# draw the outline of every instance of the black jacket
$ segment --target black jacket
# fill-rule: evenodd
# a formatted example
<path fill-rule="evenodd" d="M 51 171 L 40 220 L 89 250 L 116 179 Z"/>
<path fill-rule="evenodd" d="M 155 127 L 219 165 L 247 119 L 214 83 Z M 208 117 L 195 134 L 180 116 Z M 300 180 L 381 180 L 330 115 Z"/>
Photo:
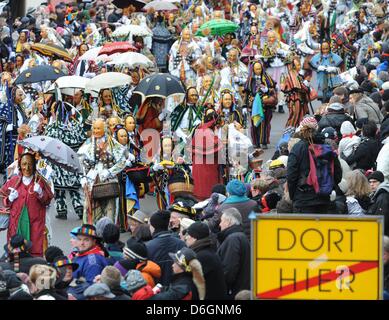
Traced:
<path fill-rule="evenodd" d="M 242 226 L 234 225 L 222 231 L 218 234 L 218 238 L 220 245 L 217 251 L 217 253 L 222 262 L 227 288 L 228 296 L 233 299 L 238 292 L 242 290 L 250 290 L 250 245 L 247 237 L 243 231 Z"/>
<path fill-rule="evenodd" d="M 169 286 L 164 290 L 162 292 L 151 297 L 150 300 L 199 300 L 198 292 L 192 278 L 192 274 L 184 272 L 185 273 L 175 274 L 172 276 L 172 280 Z"/>
<path fill-rule="evenodd" d="M 384 217 L 384 235 L 389 236 L 389 183 L 384 182 L 380 184 L 372 199 L 372 203 L 368 209 L 367 213 L 373 215 L 383 215 Z"/>
<path fill-rule="evenodd" d="M 124 300 L 126 301 L 131 300 L 130 296 L 125 293 L 125 291 L 120 288 L 112 288 L 111 291 L 115 296 L 116 297 L 111 300 Z"/>
<path fill-rule="evenodd" d="M 293 206 L 299 208 L 303 207 L 326 206 L 330 203 L 330 196 L 319 195 L 314 191 L 313 187 L 308 185 L 303 182 L 309 174 L 310 168 L 308 145 L 307 140 L 301 140 L 296 144 L 294 145 L 288 157 L 287 170 L 287 181 L 290 198 L 293 202 Z M 342 169 L 339 161 L 336 156 L 334 159 L 334 185 L 338 185 L 342 178 Z M 318 134 L 313 137 L 313 142 L 316 144 L 324 144 L 324 137 L 320 134 Z"/>
<path fill-rule="evenodd" d="M 356 164 L 355 169 L 359 169 L 368 170 L 376 167 L 375 163 L 379 152 L 379 144 L 376 139 L 370 138 L 363 138 L 361 142 L 353 154 L 346 158 L 345 160 L 349 165 Z"/>
<path fill-rule="evenodd" d="M 337 131 L 338 137 L 341 137 L 340 129 L 343 122 L 346 121 L 350 121 L 353 125 L 354 123 L 353 119 L 349 116 L 350 115 L 344 113 L 344 111 L 330 111 L 322 117 L 318 123 L 319 129 L 318 131 L 321 132 L 321 130 L 327 127 L 332 127 Z"/>
<path fill-rule="evenodd" d="M 146 245 L 148 253 L 148 259 L 158 264 L 161 268 L 162 275 L 161 273 L 160 283 L 165 286 L 169 285 L 172 272 L 172 268 L 173 260 L 170 258 L 169 253 L 175 253 L 183 247 L 185 246 L 185 243 L 169 231 L 161 231 L 153 234 L 153 239 L 147 242 Z"/>
<path fill-rule="evenodd" d="M 227 291 L 226 286 L 222 263 L 213 246 L 212 239 L 209 237 L 197 241 L 190 247 L 196 252 L 197 258 L 200 262 L 202 266 L 204 278 L 206 283 L 206 291 L 205 300 L 221 300 L 226 299 L 226 295 Z"/>

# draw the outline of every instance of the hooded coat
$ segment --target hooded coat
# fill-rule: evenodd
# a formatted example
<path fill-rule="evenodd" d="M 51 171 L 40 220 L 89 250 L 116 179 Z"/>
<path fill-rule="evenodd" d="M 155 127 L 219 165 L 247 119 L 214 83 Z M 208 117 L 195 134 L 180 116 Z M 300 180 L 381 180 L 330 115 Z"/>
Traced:
<path fill-rule="evenodd" d="M 220 245 L 217 251 L 217 254 L 220 258 L 222 262 L 227 288 L 228 297 L 233 299 L 238 292 L 242 290 L 250 290 L 250 250 L 251 250 L 249 241 L 243 230 L 242 225 L 234 225 L 222 231 L 218 234 L 218 238 Z"/>
<path fill-rule="evenodd" d="M 377 190 L 374 194 L 372 198 L 372 203 L 368 209 L 367 213 L 371 215 L 383 215 L 384 217 L 384 235 L 389 236 L 389 182 L 384 182 L 379 185 L 379 186 Z"/>
<path fill-rule="evenodd" d="M 358 119 L 368 118 L 369 121 L 373 121 L 374 122 L 378 125 L 382 123 L 384 117 L 383 116 L 378 106 L 371 98 L 363 96 L 356 104 L 354 108 L 354 113 L 355 117 L 358 121 Z"/>
<path fill-rule="evenodd" d="M 226 286 L 222 263 L 214 248 L 213 243 L 210 237 L 205 238 L 197 240 L 190 248 L 197 254 L 197 258 L 200 262 L 202 266 L 206 287 L 205 300 L 221 300 L 226 299 L 226 295 L 227 291 Z"/>

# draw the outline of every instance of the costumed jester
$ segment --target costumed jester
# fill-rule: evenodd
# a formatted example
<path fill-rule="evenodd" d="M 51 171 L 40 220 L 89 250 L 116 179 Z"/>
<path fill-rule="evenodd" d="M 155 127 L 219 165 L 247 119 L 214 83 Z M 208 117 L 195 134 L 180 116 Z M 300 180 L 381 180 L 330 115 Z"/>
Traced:
<path fill-rule="evenodd" d="M 117 175 L 123 170 L 126 164 L 125 152 L 125 148 L 108 134 L 105 125 L 104 119 L 98 118 L 92 123 L 92 129 L 93 135 L 80 148 L 78 152 L 84 171 L 84 176 L 81 180 L 81 184 L 84 189 L 85 197 L 84 214 L 83 218 L 90 223 L 94 223 L 104 216 L 111 217 L 112 221 L 116 221 L 118 204 L 117 202 L 119 193 L 115 193 L 113 184 L 118 183 Z M 108 196 L 104 197 L 93 192 L 93 187 L 100 182 L 112 182 L 111 188 L 108 191 Z M 118 185 L 116 190 L 118 191 Z"/>
<path fill-rule="evenodd" d="M 85 141 L 87 137 L 85 132 L 83 129 L 84 123 L 71 116 L 75 113 L 75 108 L 66 102 L 56 101 L 54 107 L 55 121 L 52 121 L 46 128 L 45 135 L 61 141 L 70 147 L 76 152 Z M 70 172 L 56 165 L 53 165 L 54 175 L 53 173 L 53 178 L 55 190 L 56 206 L 57 213 L 56 218 L 64 220 L 67 220 L 68 209 L 66 197 L 66 193 L 68 190 L 70 196 L 73 208 L 80 219 L 83 217 L 83 205 L 80 190 L 81 186 L 80 181 L 81 177 L 76 173 Z"/>
<path fill-rule="evenodd" d="M 339 76 L 339 67 L 343 62 L 342 58 L 338 55 L 330 51 L 330 43 L 324 40 L 321 45 L 321 52 L 313 56 L 310 62 L 311 66 L 317 71 L 318 99 L 324 103 L 328 101 L 332 95 L 334 88 L 341 85 L 342 81 Z"/>
<path fill-rule="evenodd" d="M 10 84 L 12 83 L 9 74 L 4 74 L 2 78 L 2 86 L 0 106 L 0 129 L 1 133 L 0 150 L 0 172 L 4 173 L 5 169 L 14 161 L 14 154 L 16 142 L 18 135 L 18 129 L 21 125 L 26 123 L 27 121 L 23 105 L 22 104 L 25 97 L 22 90 L 15 87 L 11 90 Z"/>
<path fill-rule="evenodd" d="M 5 206 L 9 208 L 9 224 L 7 236 L 7 242 L 16 234 L 20 234 L 26 239 L 32 242 L 31 254 L 34 256 L 43 256 L 44 251 L 47 246 L 46 232 L 45 228 L 46 222 L 46 209 L 53 197 L 50 187 L 43 177 L 36 173 L 36 161 L 34 155 L 27 153 L 23 153 L 19 159 L 19 174 L 13 177 L 3 185 L 0 192 L 4 202 Z"/>
<path fill-rule="evenodd" d="M 276 85 L 272 78 L 267 73 L 261 61 L 255 61 L 250 65 L 249 77 L 245 87 L 246 95 L 246 104 L 251 112 L 257 112 L 261 108 L 262 110 L 263 120 L 261 116 L 261 121 L 253 116 L 251 126 L 251 133 L 254 145 L 259 146 L 262 144 L 265 149 L 270 142 L 271 121 L 273 114 L 272 108 L 275 108 L 277 104 L 277 96 Z M 253 106 L 254 102 L 258 105 Z"/>

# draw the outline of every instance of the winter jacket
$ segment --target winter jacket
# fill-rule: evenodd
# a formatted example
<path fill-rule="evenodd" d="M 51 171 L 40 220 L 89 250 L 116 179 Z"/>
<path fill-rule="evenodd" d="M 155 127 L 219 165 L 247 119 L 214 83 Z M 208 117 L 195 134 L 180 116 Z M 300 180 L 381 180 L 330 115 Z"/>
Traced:
<path fill-rule="evenodd" d="M 379 153 L 377 157 L 376 164 L 377 162 L 377 171 L 381 171 L 383 173 L 386 182 L 389 182 L 389 137 L 387 137 L 387 138 L 383 140 L 383 144 L 384 144 Z"/>
<path fill-rule="evenodd" d="M 169 253 L 175 253 L 183 247 L 186 246 L 184 242 L 176 237 L 169 231 L 162 231 L 157 233 L 153 234 L 153 239 L 147 242 L 146 245 L 148 253 L 148 258 L 152 261 L 159 265 L 161 269 L 161 277 L 159 282 L 166 287 L 170 283 L 170 279 L 172 274 L 172 268 L 173 260 L 170 258 Z"/>
<path fill-rule="evenodd" d="M 236 203 L 227 203 L 225 202 L 221 205 L 219 210 L 222 212 L 226 209 L 231 208 L 236 208 L 240 213 L 242 217 L 242 223 L 244 231 L 244 232 L 249 240 L 251 239 L 251 221 L 248 217 L 249 215 L 253 210 L 257 212 L 261 212 L 258 209 L 258 204 L 257 202 L 253 200 L 249 200 L 249 201 L 240 202 Z M 229 199 L 227 198 L 226 202 Z"/>
<path fill-rule="evenodd" d="M 379 151 L 379 145 L 376 139 L 370 138 L 362 138 L 361 142 L 356 149 L 354 153 L 349 156 L 345 158 L 347 164 L 351 165 L 355 163 L 354 169 L 360 169 L 367 170 L 375 168 L 375 162 L 377 158 Z"/>
<path fill-rule="evenodd" d="M 308 185 L 305 181 L 309 174 L 310 166 L 308 148 L 308 142 L 302 139 L 298 143 L 294 145 L 288 157 L 287 174 L 287 181 L 290 198 L 293 202 L 293 206 L 297 208 L 320 206 L 328 206 L 330 199 L 330 195 L 317 195 L 312 186 Z M 334 158 L 334 185 L 336 185 L 342 180 L 342 171 L 340 163 L 337 157 Z M 324 137 L 320 134 L 318 134 L 313 137 L 313 142 L 319 144 L 324 144 Z"/>
<path fill-rule="evenodd" d="M 341 125 L 341 127 L 340 132 L 342 136 L 342 139 L 340 140 L 338 150 L 339 156 L 343 158 L 348 157 L 353 154 L 355 150 L 360 143 L 361 141 L 360 137 L 355 135 L 356 131 L 354 127 L 351 122 L 347 121 Z"/>
<path fill-rule="evenodd" d="M 150 286 L 153 287 L 158 283 L 158 281 L 161 277 L 161 270 L 160 266 L 152 261 L 149 260 L 141 262 L 135 268 L 141 272 L 143 277 Z"/>
<path fill-rule="evenodd" d="M 86 280 L 90 285 L 93 284 L 93 281 L 96 276 L 101 274 L 102 270 L 108 265 L 107 261 L 102 252 L 96 247 L 82 254 L 78 254 L 74 261 L 80 266 L 73 272 L 73 278 L 78 279 L 82 277 L 86 279 Z"/>
<path fill-rule="evenodd" d="M 206 285 L 206 291 L 205 300 L 221 300 L 226 299 L 226 295 L 227 291 L 226 286 L 222 263 L 214 248 L 211 238 L 208 237 L 203 239 L 197 240 L 190 248 L 196 252 L 197 258 L 200 262 L 202 266 L 204 276 Z"/>
<path fill-rule="evenodd" d="M 324 115 L 323 116 L 318 123 L 319 129 L 318 131 L 321 132 L 323 128 L 329 127 L 333 127 L 337 132 L 339 137 L 340 133 L 340 128 L 343 122 L 348 121 L 350 121 L 353 125 L 353 120 L 349 115 L 344 113 L 344 111 L 328 111 L 328 113 Z"/>
<path fill-rule="evenodd" d="M 148 300 L 199 300 L 199 297 L 197 288 L 193 281 L 191 273 L 183 272 L 185 273 L 175 274 L 171 277 L 171 282 L 169 286 L 164 290 L 160 293 L 153 296 Z"/>
<path fill-rule="evenodd" d="M 389 184 L 388 182 L 384 182 L 379 185 L 379 186 L 377 190 L 374 194 L 372 198 L 372 203 L 368 209 L 368 214 L 373 215 L 380 215 L 384 216 L 384 235 L 389 236 Z"/>
<path fill-rule="evenodd" d="M 218 234 L 218 238 L 220 245 L 217 251 L 217 254 L 220 258 L 222 262 L 227 288 L 228 297 L 233 299 L 238 292 L 242 290 L 250 290 L 250 244 L 247 237 L 243 231 L 243 226 L 234 225 L 222 231 Z"/>
<path fill-rule="evenodd" d="M 355 104 L 354 109 L 354 115 L 356 119 L 356 120 L 366 118 L 370 121 L 374 122 L 378 125 L 382 123 L 383 118 L 384 118 L 378 106 L 371 98 L 364 96 Z"/>
<path fill-rule="evenodd" d="M 111 300 L 122 300 L 126 301 L 131 300 L 130 296 L 126 294 L 126 292 L 121 288 L 111 288 L 111 294 L 112 292 L 115 296 L 116 297 Z"/>

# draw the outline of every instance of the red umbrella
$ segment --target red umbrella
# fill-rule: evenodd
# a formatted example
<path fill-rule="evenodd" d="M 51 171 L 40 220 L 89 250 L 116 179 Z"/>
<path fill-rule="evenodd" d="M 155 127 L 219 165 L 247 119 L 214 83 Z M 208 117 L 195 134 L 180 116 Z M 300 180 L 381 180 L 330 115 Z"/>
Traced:
<path fill-rule="evenodd" d="M 108 43 L 103 46 L 99 52 L 99 56 L 104 54 L 109 55 L 116 53 L 121 53 L 130 51 L 135 52 L 139 51 L 137 49 L 137 48 L 132 45 L 128 42 L 114 42 L 112 43 Z"/>

